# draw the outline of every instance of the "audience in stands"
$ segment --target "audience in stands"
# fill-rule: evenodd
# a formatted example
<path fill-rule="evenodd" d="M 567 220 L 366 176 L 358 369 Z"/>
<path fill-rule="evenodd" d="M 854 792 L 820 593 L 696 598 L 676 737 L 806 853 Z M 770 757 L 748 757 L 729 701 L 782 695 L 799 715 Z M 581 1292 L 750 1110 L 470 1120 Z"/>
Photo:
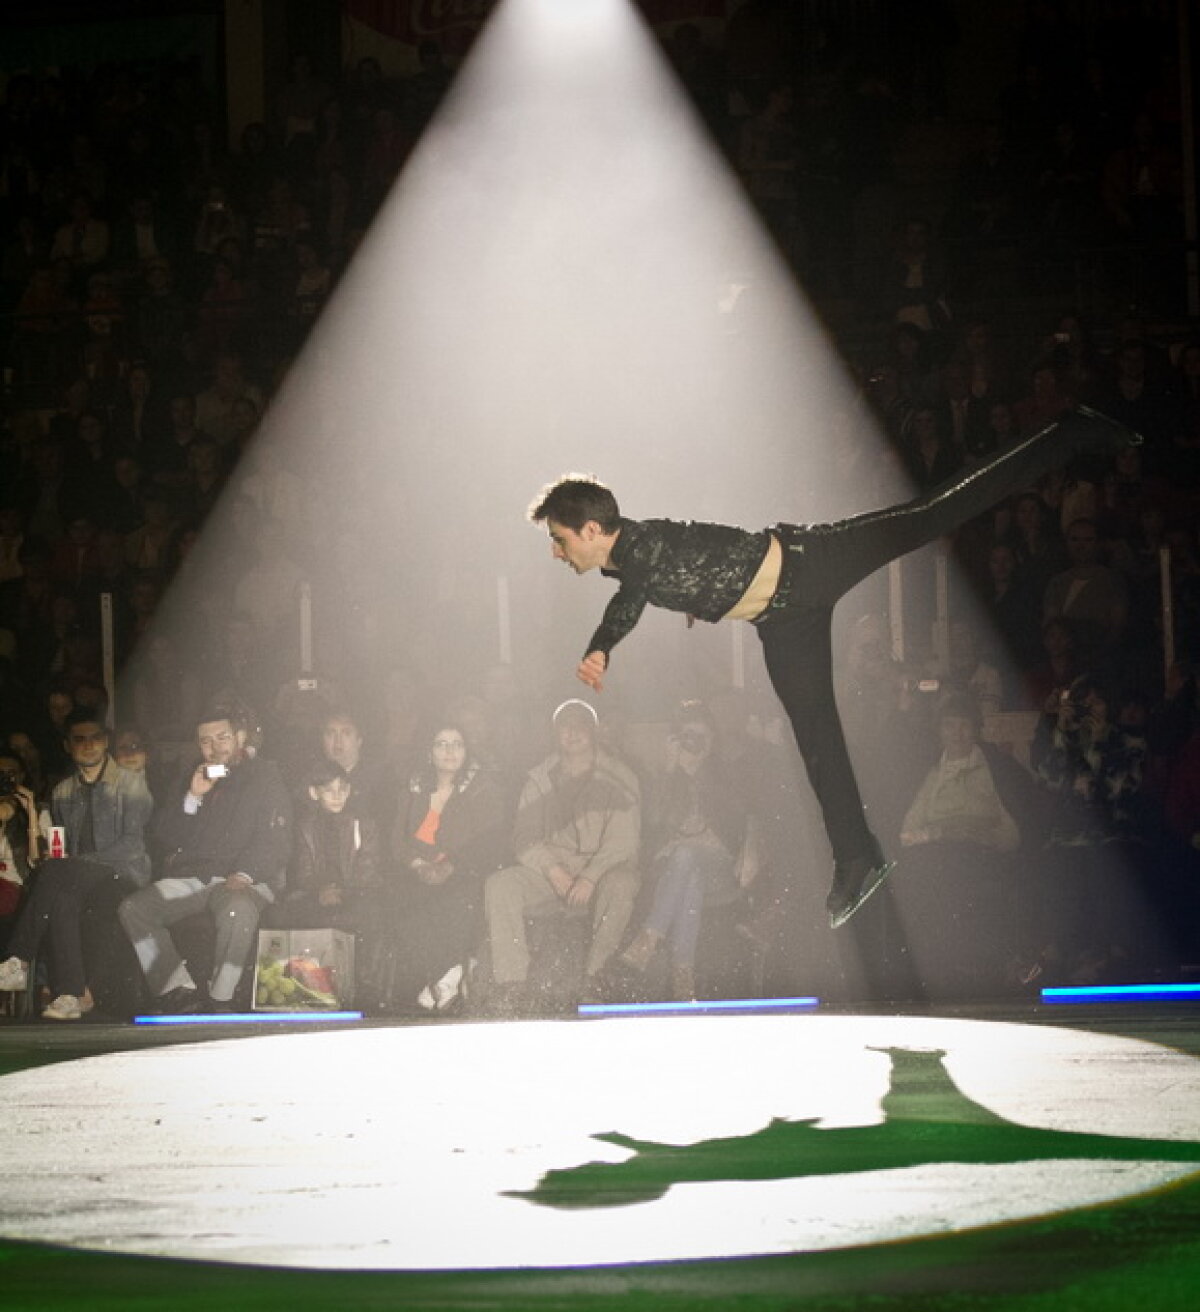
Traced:
<path fill-rule="evenodd" d="M 43 807 L 55 785 L 83 787 L 63 737 L 82 706 L 104 716 L 101 598 L 111 598 L 121 682 L 116 710 L 137 719 L 121 763 L 144 757 L 156 786 L 188 755 L 202 699 L 233 695 L 254 709 L 255 723 L 232 728 L 238 765 L 212 796 L 156 787 L 157 877 L 179 879 L 171 842 L 217 844 L 203 808 L 255 772 L 296 732 L 323 717 L 318 756 L 341 773 L 300 790 L 305 825 L 343 826 L 320 791 L 350 791 L 342 813 L 385 836 L 375 876 L 394 917 L 397 1003 L 460 1006 L 450 970 L 490 951 L 501 992 L 526 979 L 523 914 L 566 909 L 582 923 L 603 903 L 586 970 L 626 945 L 636 875 L 655 844 L 632 845 L 592 893 L 576 868 L 511 866 L 508 834 L 456 853 L 467 802 L 482 790 L 480 833 L 513 822 L 527 851 L 532 813 L 516 799 L 537 777 L 558 797 L 611 761 L 611 787 L 638 791 L 626 767 L 598 749 L 582 711 L 564 712 L 571 742 L 526 779 L 542 697 L 511 664 L 487 670 L 476 686 L 444 686 L 412 634 L 393 642 L 375 545 L 396 526 L 357 516 L 354 477 L 337 491 L 306 481 L 284 444 L 249 440 L 454 73 L 437 44 L 426 42 L 414 77 L 389 78 L 369 56 L 335 79 L 298 55 L 266 118 L 224 149 L 211 89 L 174 63 L 10 78 L 0 108 L 0 349 L 5 381 L 0 449 L 0 758 Z M 853 445 L 846 492 L 868 506 L 875 481 L 901 465 L 924 487 L 1083 402 L 1107 410 L 1146 438 L 1107 467 L 1066 469 L 961 532 L 953 542 L 949 663 L 931 663 L 928 605 L 914 607 L 902 660 L 878 615 L 855 626 L 838 689 L 864 792 L 895 839 L 934 750 L 936 697 L 950 689 L 976 697 L 966 722 L 1040 716 L 1032 763 L 1055 816 L 1053 844 L 1029 868 L 1069 903 L 1091 875 L 1116 887 L 1113 838 L 1195 872 L 1196 710 L 1171 673 L 1200 663 L 1200 343 L 1175 317 L 1182 304 L 1180 130 L 1148 76 L 1112 66 L 1117 46 L 1085 63 L 1053 33 L 1028 31 L 981 139 L 945 165 L 952 182 L 941 213 L 908 211 L 893 150 L 906 126 L 950 112 L 943 75 L 916 77 L 902 40 L 884 67 L 848 48 L 838 65 L 788 68 L 754 45 L 750 11 L 734 54 L 684 23 L 666 45 L 684 84 L 801 278 L 836 309 L 828 318 L 890 449 Z M 319 623 L 343 629 L 345 655 L 320 684 L 352 688 L 357 715 L 311 700 L 299 721 L 286 712 L 298 591 L 320 559 L 338 595 L 313 598 Z M 446 881 L 417 878 L 417 831 L 448 784 L 424 758 L 439 736 L 458 731 L 472 750 L 444 799 Z M 51 887 L 52 865 L 33 877 L 20 791 L 0 798 L 0 905 Z M 172 950 L 154 885 L 138 900 L 135 931 L 156 994 L 195 984 Z M 1052 968 L 1085 972 L 1119 960 L 1121 924 L 1082 915 Z M 211 996 L 226 1004 L 268 894 L 238 888 L 238 943 L 221 942 Z M 775 890 L 801 880 L 792 832 L 766 863 Z M 298 892 L 354 883 L 333 855 L 291 885 Z M 157 623 L 173 580 L 188 597 L 189 635 Z M 50 975 L 60 996 L 91 1001 L 69 955 Z M 479 882 L 489 875 L 491 917 L 480 922 Z M 194 547 L 220 517 L 219 550 Z M 766 746 L 759 738 L 738 769 L 756 770 Z M 302 753 L 287 765 L 293 781 L 312 763 Z M 1025 967 L 1051 968 L 1037 943 Z"/>

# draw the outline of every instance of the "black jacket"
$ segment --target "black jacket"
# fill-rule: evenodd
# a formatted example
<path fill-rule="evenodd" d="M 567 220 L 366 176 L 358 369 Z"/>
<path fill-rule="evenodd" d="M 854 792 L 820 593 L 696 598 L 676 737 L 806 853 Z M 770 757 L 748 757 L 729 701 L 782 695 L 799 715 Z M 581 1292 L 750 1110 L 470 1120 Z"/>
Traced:
<path fill-rule="evenodd" d="M 217 879 L 239 872 L 276 889 L 282 887 L 292 842 L 292 803 L 276 763 L 256 757 L 243 760 L 213 786 L 195 815 L 185 812 L 186 785 L 156 816 L 151 826 L 165 856 L 160 876 Z"/>
<path fill-rule="evenodd" d="M 317 893 L 331 883 L 350 893 L 374 892 L 382 885 L 379 829 L 373 819 L 348 809 L 332 815 L 315 806 L 305 810 L 296 821 L 294 849 L 288 872 L 288 894 Z"/>
<path fill-rule="evenodd" d="M 719 524 L 662 520 L 631 521 L 623 518 L 605 575 L 620 579 L 619 589 L 606 608 L 601 623 L 587 647 L 587 652 L 600 651 L 608 656 L 612 648 L 634 628 L 647 604 L 689 614 L 712 624 L 724 617 L 747 591 L 767 553 L 771 534 L 765 529 L 755 532 Z"/>

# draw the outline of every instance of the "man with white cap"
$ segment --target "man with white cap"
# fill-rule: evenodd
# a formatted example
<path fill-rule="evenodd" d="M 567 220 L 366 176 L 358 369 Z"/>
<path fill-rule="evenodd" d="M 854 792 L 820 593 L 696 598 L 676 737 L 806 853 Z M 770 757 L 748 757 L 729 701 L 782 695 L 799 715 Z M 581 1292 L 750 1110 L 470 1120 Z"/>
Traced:
<path fill-rule="evenodd" d="M 573 698 L 559 706 L 552 717 L 557 750 L 528 773 L 519 802 L 512 841 L 517 864 L 491 874 L 485 886 L 486 929 L 491 951 L 496 1012 L 519 1012 L 532 1004 L 528 991 L 530 960 L 525 919 L 551 917 L 590 919 L 592 934 L 585 965 L 585 992 L 617 949 L 629 923 L 639 883 L 637 861 L 640 836 L 640 788 L 635 774 L 597 744 L 598 717 L 590 704 Z"/>

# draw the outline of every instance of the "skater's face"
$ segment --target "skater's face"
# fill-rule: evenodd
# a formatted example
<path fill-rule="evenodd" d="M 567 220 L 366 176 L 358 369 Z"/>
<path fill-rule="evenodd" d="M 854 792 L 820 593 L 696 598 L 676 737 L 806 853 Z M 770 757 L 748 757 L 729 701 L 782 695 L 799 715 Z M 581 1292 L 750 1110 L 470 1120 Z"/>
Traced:
<path fill-rule="evenodd" d="M 547 528 L 554 558 L 568 564 L 576 573 L 581 574 L 602 565 L 607 561 L 609 544 L 596 521 L 588 521 L 577 531 L 548 519 Z"/>

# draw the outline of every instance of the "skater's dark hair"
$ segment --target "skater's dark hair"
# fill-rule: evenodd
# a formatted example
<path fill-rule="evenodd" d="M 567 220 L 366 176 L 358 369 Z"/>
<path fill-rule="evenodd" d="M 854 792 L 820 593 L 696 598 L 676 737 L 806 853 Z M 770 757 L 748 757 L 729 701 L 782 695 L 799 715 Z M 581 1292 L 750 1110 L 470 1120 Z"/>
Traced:
<path fill-rule="evenodd" d="M 528 508 L 527 517 L 531 523 L 538 524 L 550 519 L 563 527 L 579 532 L 589 521 L 595 521 L 605 533 L 613 533 L 619 528 L 620 512 L 614 493 L 592 475 L 567 474 L 542 489 Z"/>

